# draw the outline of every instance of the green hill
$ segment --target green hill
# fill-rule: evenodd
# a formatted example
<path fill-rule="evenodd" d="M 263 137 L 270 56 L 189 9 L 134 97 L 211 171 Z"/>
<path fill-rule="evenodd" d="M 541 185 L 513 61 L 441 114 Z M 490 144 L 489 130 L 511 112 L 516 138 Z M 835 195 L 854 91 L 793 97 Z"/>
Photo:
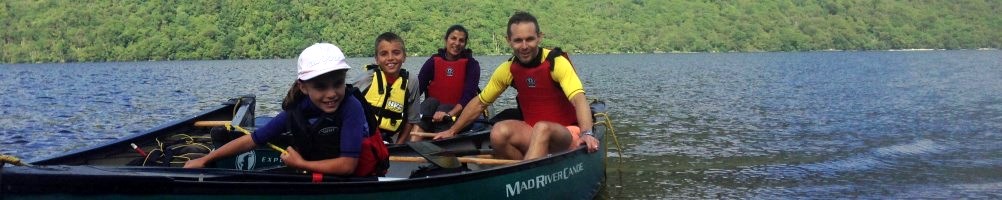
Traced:
<path fill-rule="evenodd" d="M 160 0 L 142 1 L 36 1 L 14 0 L 0 2 L 0 16 L 2 45 L 0 59 L 8 63 L 207 59 L 294 58 L 303 47 L 315 42 L 325 41 L 338 44 L 351 56 L 372 56 L 375 36 L 384 31 L 398 32 L 405 39 L 410 55 L 429 55 L 441 47 L 444 30 L 451 24 L 464 24 L 471 32 L 469 47 L 479 54 L 508 54 L 504 38 L 507 18 L 516 10 L 527 10 L 539 17 L 545 37 L 543 46 L 559 46 L 572 52 L 589 53 L 776 51 L 908 49 L 918 48 L 949 49 L 1002 48 L 1002 0 L 923 1 L 899 0 L 788 0 L 766 1 L 741 0 L 723 1 L 671 1 L 649 0 L 577 1 L 563 0 L 539 1 L 505 1 L 483 0 L 451 1 L 357 1 L 339 2 L 317 1 L 276 1 L 211 0 L 191 1 Z"/>

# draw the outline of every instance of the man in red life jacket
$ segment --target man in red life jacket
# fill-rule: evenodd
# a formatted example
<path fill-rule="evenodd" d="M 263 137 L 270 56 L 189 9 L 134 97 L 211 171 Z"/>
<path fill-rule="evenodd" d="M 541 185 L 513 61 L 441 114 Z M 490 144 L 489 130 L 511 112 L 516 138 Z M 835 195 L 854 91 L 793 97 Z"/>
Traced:
<path fill-rule="evenodd" d="M 536 18 L 527 12 L 516 12 L 509 20 L 506 40 L 513 50 L 514 56 L 499 66 L 492 75 L 485 89 L 465 106 L 457 122 L 448 130 L 438 133 L 435 139 L 451 137 L 474 120 L 476 116 L 492 103 L 510 86 L 514 87 L 518 93 L 516 97 L 523 120 L 506 120 L 495 123 L 492 129 L 491 142 L 496 157 L 512 159 L 534 159 L 553 153 L 567 150 L 582 144 L 586 145 L 589 152 L 597 152 L 599 141 L 591 135 L 593 123 L 590 109 L 586 99 L 582 84 L 568 59 L 562 56 L 557 56 L 559 50 L 544 49 L 539 47 L 544 35 L 540 30 Z"/>

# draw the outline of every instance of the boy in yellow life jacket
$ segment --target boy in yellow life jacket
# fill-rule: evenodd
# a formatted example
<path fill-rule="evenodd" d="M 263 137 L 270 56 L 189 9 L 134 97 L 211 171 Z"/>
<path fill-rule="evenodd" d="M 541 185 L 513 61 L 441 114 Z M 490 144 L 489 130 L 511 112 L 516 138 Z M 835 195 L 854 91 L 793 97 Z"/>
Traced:
<path fill-rule="evenodd" d="M 416 123 L 420 122 L 418 99 L 420 95 L 418 87 L 418 81 L 410 79 L 408 72 L 402 68 L 406 58 L 406 50 L 403 39 L 391 32 L 385 32 L 377 37 L 375 41 L 375 58 L 377 65 L 366 66 L 366 72 L 353 84 L 362 90 L 367 102 L 374 107 L 374 112 L 385 142 L 402 144 L 410 138 L 409 134 Z M 391 138 L 396 135 L 396 139 Z"/>

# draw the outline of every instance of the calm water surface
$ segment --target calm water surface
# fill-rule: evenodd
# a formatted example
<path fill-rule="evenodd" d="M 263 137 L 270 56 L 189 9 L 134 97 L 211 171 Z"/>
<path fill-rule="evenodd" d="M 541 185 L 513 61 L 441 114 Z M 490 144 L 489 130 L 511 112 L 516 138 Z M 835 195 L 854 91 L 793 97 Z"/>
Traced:
<path fill-rule="evenodd" d="M 1002 92 L 1002 51 L 924 51 L 910 52 L 715 53 L 622 55 L 576 55 L 572 57 L 591 97 L 606 100 L 625 151 L 620 154 L 612 150 L 605 187 L 598 198 L 613 199 L 734 198 L 1002 198 Z M 243 60 L 0 65 L 0 130 L 0 152 L 34 160 L 120 138 L 181 117 L 191 115 L 231 97 L 244 94 L 257 94 L 259 115 L 276 114 L 282 97 L 294 78 L 295 60 Z M 504 57 L 480 56 L 485 79 Z M 415 73 L 426 57 L 411 57 L 405 68 Z M 495 107 L 511 107 L 513 90 L 508 92 Z M 348 61 L 354 67 L 373 62 L 372 58 L 355 58 Z M 349 75 L 349 80 L 362 73 L 358 68 Z"/>

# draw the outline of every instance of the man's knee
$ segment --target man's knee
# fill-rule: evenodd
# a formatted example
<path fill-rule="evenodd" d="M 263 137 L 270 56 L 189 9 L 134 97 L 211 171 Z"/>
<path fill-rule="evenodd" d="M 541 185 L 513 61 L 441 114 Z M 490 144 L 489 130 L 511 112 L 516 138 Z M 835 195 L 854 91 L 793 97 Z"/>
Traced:
<path fill-rule="evenodd" d="M 494 143 L 499 142 L 505 140 L 510 137 L 511 133 L 510 132 L 510 127 L 504 127 L 502 123 L 498 123 L 493 126 L 490 133 L 490 137 L 493 144 Z"/>
<path fill-rule="evenodd" d="M 554 147 L 558 146 L 563 145 L 569 146 L 569 142 L 571 142 L 572 138 L 565 126 L 556 123 L 548 122 L 538 122 L 533 128 L 534 133 L 536 139 L 546 141 L 550 146 Z"/>
<path fill-rule="evenodd" d="M 490 136 L 492 143 L 506 143 L 511 141 L 519 131 L 526 131 L 521 129 L 524 127 L 524 122 L 519 121 L 515 120 L 506 120 L 496 123 L 491 129 Z"/>
<path fill-rule="evenodd" d="M 491 132 L 492 136 L 494 135 L 498 135 L 509 136 L 514 132 L 515 132 L 518 127 L 519 123 L 518 121 L 508 120 L 504 121 L 502 121 L 495 124 L 492 128 Z"/>
<path fill-rule="evenodd" d="M 533 133 L 535 134 L 539 134 L 543 136 L 551 137 L 563 132 L 565 132 L 560 130 L 566 129 L 565 128 L 565 127 L 559 124 L 550 122 L 537 122 L 533 127 Z"/>

